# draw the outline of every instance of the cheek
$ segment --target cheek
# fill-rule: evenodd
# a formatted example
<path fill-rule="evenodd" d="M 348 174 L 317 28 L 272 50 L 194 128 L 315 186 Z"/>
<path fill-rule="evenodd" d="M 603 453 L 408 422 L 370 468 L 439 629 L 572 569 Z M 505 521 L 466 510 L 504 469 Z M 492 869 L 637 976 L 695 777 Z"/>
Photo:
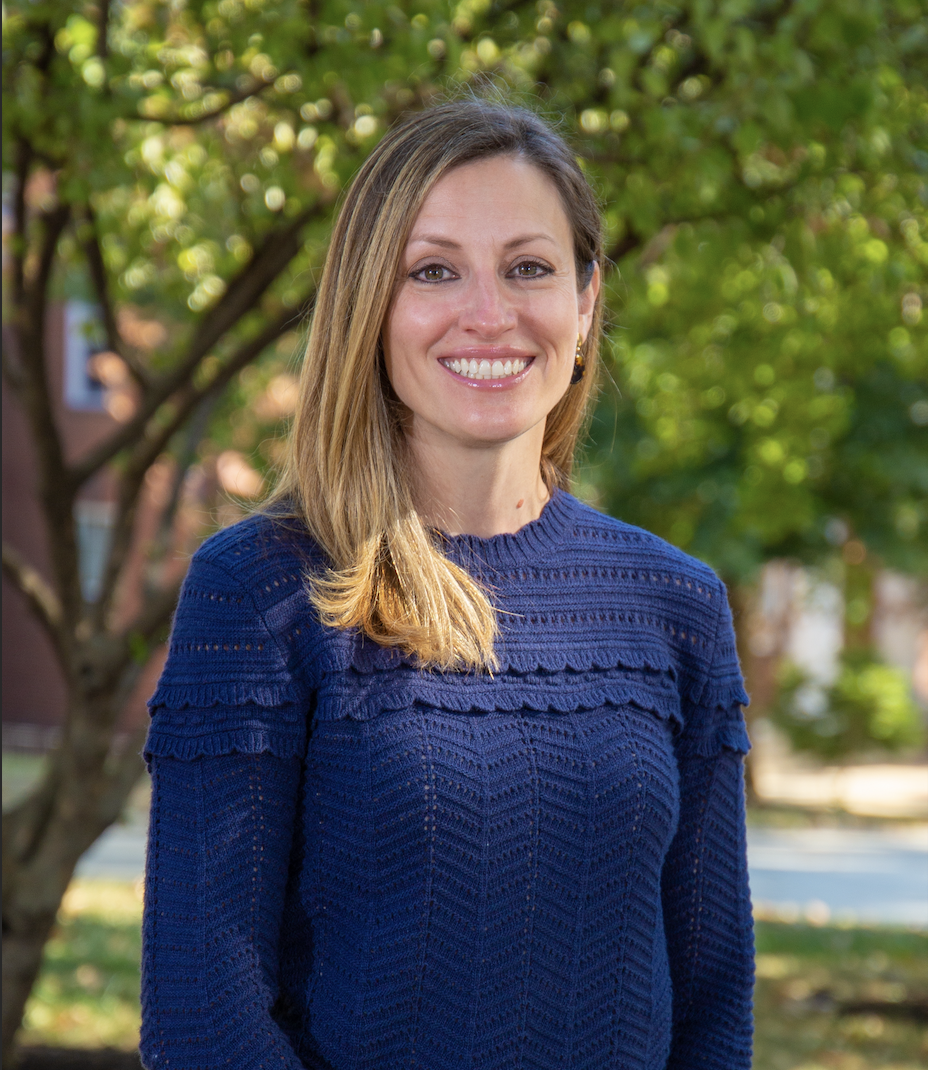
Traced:
<path fill-rule="evenodd" d="M 388 317 L 384 335 L 394 352 L 421 353 L 442 336 L 454 318 L 455 310 L 449 307 L 449 302 L 431 298 L 417 298 L 413 296 L 401 295 L 395 303 Z"/>

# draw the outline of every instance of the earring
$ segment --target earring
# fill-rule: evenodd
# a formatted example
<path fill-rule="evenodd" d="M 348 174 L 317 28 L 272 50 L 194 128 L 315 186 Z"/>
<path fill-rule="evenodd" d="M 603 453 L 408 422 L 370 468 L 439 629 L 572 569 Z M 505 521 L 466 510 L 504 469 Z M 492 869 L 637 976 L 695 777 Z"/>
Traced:
<path fill-rule="evenodd" d="M 570 381 L 571 385 L 575 385 L 581 381 L 585 373 L 585 363 L 581 349 L 583 342 L 582 337 L 578 334 L 577 345 L 575 355 L 575 361 L 573 370 Z"/>

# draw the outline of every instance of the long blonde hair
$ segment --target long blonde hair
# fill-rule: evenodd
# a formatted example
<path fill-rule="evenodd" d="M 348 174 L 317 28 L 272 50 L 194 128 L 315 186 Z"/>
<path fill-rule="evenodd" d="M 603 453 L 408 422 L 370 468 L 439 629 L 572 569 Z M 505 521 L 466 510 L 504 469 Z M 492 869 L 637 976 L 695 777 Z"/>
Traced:
<path fill-rule="evenodd" d="M 411 470 L 398 405 L 383 368 L 381 337 L 410 230 L 430 189 L 445 173 L 469 161 L 503 155 L 519 156 L 538 167 L 556 185 L 573 232 L 578 284 L 584 290 L 597 263 L 602 267 L 601 220 L 594 195 L 568 146 L 538 116 L 524 109 L 472 100 L 443 105 L 410 117 L 390 131 L 375 148 L 350 186 L 335 226 L 318 293 L 301 376 L 299 401 L 283 474 L 272 499 L 280 507 L 285 501 L 325 552 L 330 566 L 324 574 L 310 577 L 310 596 L 324 623 L 339 628 L 357 628 L 377 642 L 413 654 L 421 666 L 442 669 L 493 669 L 497 614 L 481 585 L 442 552 L 440 536 L 426 527 L 413 504 Z M 585 421 L 597 376 L 602 299 L 597 298 L 593 323 L 583 348 L 587 374 L 556 405 L 547 418 L 541 459 L 542 475 L 549 488 L 567 487 L 577 440 Z"/>

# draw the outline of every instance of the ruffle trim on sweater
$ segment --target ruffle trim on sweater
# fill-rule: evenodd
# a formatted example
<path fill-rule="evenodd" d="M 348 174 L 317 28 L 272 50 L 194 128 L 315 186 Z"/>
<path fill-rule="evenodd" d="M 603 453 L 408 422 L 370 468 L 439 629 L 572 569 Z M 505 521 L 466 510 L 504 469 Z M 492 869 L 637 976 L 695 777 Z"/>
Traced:
<path fill-rule="evenodd" d="M 744 755 L 750 751 L 751 744 L 744 721 L 739 713 L 732 712 L 730 718 L 707 730 L 699 731 L 699 726 L 693 726 L 693 733 L 683 733 L 677 745 L 677 753 L 680 758 L 696 757 L 709 759 L 715 757 L 723 750 L 729 750 Z"/>
<path fill-rule="evenodd" d="M 707 709 L 714 710 L 723 710 L 738 706 L 748 706 L 750 702 L 739 674 L 730 679 L 716 680 L 709 680 L 704 686 L 700 686 L 698 698 L 688 693 L 686 697 Z"/>
<path fill-rule="evenodd" d="M 240 701 L 241 689 L 229 692 L 233 701 L 220 701 L 220 691 L 206 691 L 207 703 L 198 703 L 196 693 L 185 691 L 182 702 L 156 706 L 144 754 L 148 762 L 154 755 L 188 760 L 231 753 L 255 754 L 265 752 L 284 758 L 305 756 L 309 722 L 348 720 L 362 723 L 399 711 L 420 708 L 441 710 L 454 715 L 480 716 L 503 713 L 563 715 L 610 707 L 632 706 L 669 724 L 677 741 L 675 746 L 680 757 L 711 757 L 726 749 L 745 754 L 750 747 L 739 704 L 746 696 L 728 687 L 713 690 L 713 705 L 682 703 L 671 674 L 644 670 L 613 669 L 599 672 L 514 674 L 485 677 L 421 673 L 403 665 L 395 670 L 375 674 L 345 673 L 331 676 L 317 694 L 314 708 L 289 702 Z"/>
<path fill-rule="evenodd" d="M 155 713 L 142 754 L 149 766 L 153 757 L 168 757 L 189 761 L 204 757 L 216 757 L 231 753 L 252 754 L 269 753 L 280 758 L 304 758 L 306 749 L 309 711 L 283 706 L 270 710 L 257 706 L 214 707 L 197 709 L 188 706 L 180 710 L 160 708 Z"/>
<path fill-rule="evenodd" d="M 402 666 L 394 670 L 373 674 L 350 672 L 334 677 L 319 690 L 315 719 L 369 721 L 383 714 L 420 706 L 458 714 L 479 714 L 526 712 L 563 714 L 609 706 L 634 705 L 682 727 L 679 696 L 672 678 L 666 673 L 618 669 L 596 672 L 518 673 L 498 673 L 492 677 L 460 674 L 420 673 L 411 667 Z"/>
<path fill-rule="evenodd" d="M 600 645 L 573 649 L 553 646 L 533 650 L 501 649 L 499 670 L 492 676 L 457 673 L 420 672 L 410 660 L 395 652 L 367 642 L 357 645 L 346 668 L 331 675 L 357 681 L 346 688 L 348 695 L 363 690 L 372 694 L 397 689 L 394 703 L 385 697 L 386 709 L 396 709 L 409 704 L 409 688 L 442 698 L 437 705 L 450 710 L 467 710 L 474 694 L 492 696 L 504 690 L 503 681 L 512 681 L 515 687 L 550 688 L 558 676 L 572 682 L 567 687 L 600 688 L 605 678 L 617 674 L 643 679 L 666 678 L 683 698 L 708 708 L 724 708 L 749 702 L 735 666 L 728 678 L 706 680 L 679 673 L 669 651 L 656 643 L 652 646 Z M 278 682 L 222 677 L 207 678 L 192 664 L 186 673 L 178 660 L 164 673 L 148 703 L 151 711 L 163 706 L 172 709 L 252 705 L 271 708 L 304 702 L 309 698 L 292 678 Z M 486 706 L 477 704 L 476 709 L 519 708 Z M 594 708 L 596 703 L 585 702 L 584 708 Z"/>
<path fill-rule="evenodd" d="M 174 710 L 189 708 L 240 707 L 251 705 L 264 708 L 275 708 L 298 702 L 291 684 L 270 684 L 238 680 L 227 681 L 171 682 L 162 680 L 148 702 L 149 709 L 153 712 L 162 707 Z"/>

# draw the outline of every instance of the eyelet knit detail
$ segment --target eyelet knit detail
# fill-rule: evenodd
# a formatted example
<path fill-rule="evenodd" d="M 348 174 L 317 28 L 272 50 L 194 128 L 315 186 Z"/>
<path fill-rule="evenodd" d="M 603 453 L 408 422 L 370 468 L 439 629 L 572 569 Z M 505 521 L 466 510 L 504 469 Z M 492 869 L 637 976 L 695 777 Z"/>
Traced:
<path fill-rule="evenodd" d="M 486 539 L 468 536 L 445 537 L 447 554 L 483 581 L 500 614 L 499 669 L 495 674 L 421 672 L 410 657 L 355 634 L 321 627 L 309 602 L 304 579 L 325 560 L 297 524 L 257 515 L 211 538 L 195 556 L 181 595 L 166 666 L 149 704 L 154 718 L 146 753 L 180 757 L 231 752 L 257 753 L 264 749 L 283 758 L 303 753 L 312 719 L 361 721 L 414 706 L 477 715 L 493 712 L 563 713 L 629 704 L 672 723 L 683 753 L 710 754 L 723 747 L 745 753 L 749 746 L 739 708 L 748 701 L 742 685 L 724 590 L 710 569 L 648 533 L 597 513 L 558 490 L 538 518 L 517 532 Z"/>

